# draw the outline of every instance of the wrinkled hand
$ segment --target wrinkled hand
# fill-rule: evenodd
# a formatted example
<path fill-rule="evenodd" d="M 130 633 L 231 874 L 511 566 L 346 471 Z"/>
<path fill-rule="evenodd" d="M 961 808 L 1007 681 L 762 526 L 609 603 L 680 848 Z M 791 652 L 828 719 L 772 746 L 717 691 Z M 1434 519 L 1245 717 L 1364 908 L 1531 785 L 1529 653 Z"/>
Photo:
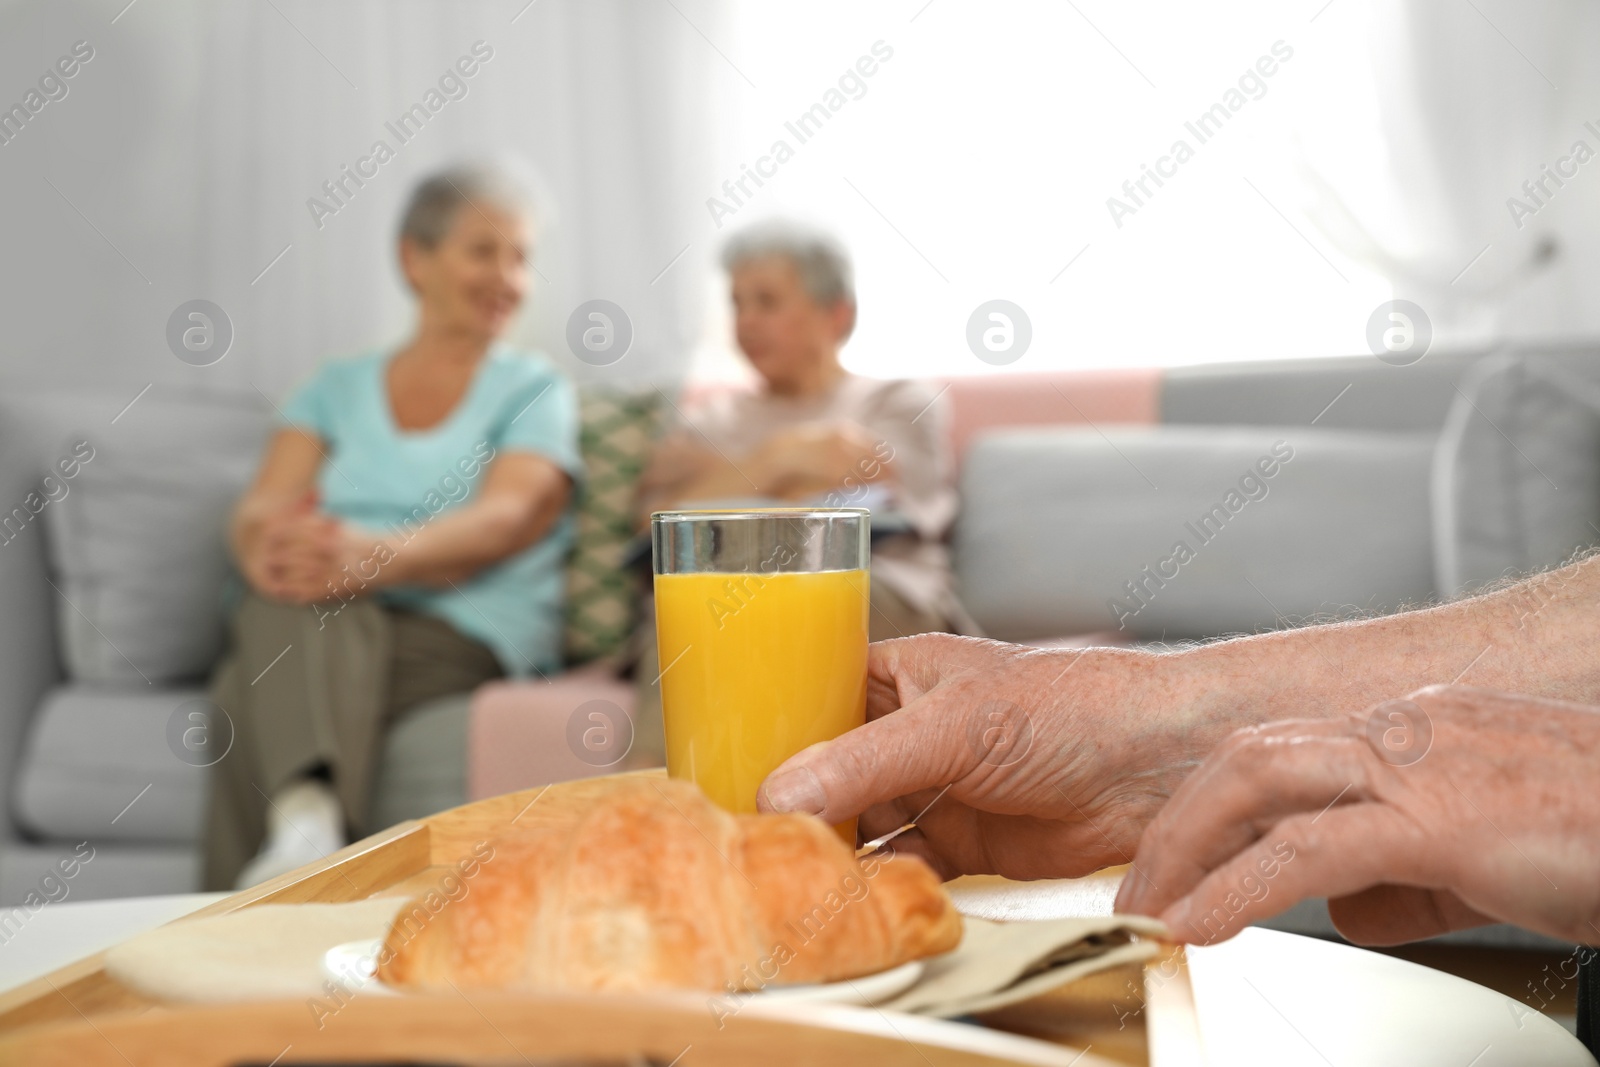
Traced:
<path fill-rule="evenodd" d="M 310 582 L 326 570 L 326 556 L 332 551 L 333 533 L 330 519 L 318 513 L 318 495 L 315 489 L 309 489 L 265 516 L 251 545 L 240 557 L 240 568 L 248 584 L 265 598 L 302 603 Z"/>
<path fill-rule="evenodd" d="M 1379 706 L 1367 715 L 1279 722 L 1235 733 L 1193 774 L 1143 834 L 1136 862 L 1119 895 L 1117 910 L 1159 915 L 1182 941 L 1224 940 L 1254 920 L 1277 914 L 1304 899 L 1327 895 L 1335 925 L 1351 941 L 1392 944 L 1493 921 L 1511 922 L 1567 941 L 1600 942 L 1600 709 L 1464 687 L 1440 685 Z"/>
<path fill-rule="evenodd" d="M 307 604 L 330 597 L 329 581 L 339 555 L 341 536 L 339 522 L 326 514 L 298 509 L 269 519 L 258 541 L 256 566 L 257 588 L 269 598 L 292 603 Z"/>
<path fill-rule="evenodd" d="M 767 778 L 757 799 L 762 810 L 807 811 L 835 824 L 860 814 L 860 837 L 868 841 L 915 818 L 919 828 L 896 839 L 895 849 L 919 855 L 947 878 L 964 873 L 997 873 L 1018 878 L 1073 876 L 1130 860 L 1139 832 L 1198 758 L 1189 753 L 1183 730 L 1169 730 L 1155 702 L 1153 654 L 1117 649 L 1043 650 L 944 634 L 928 634 L 870 645 L 866 726 L 798 753 Z"/>
<path fill-rule="evenodd" d="M 272 600 L 304 605 L 365 594 L 395 578 L 393 568 L 384 569 L 398 551 L 382 537 L 324 513 L 297 506 L 267 520 L 258 541 L 254 559 L 247 562 L 244 575 L 253 587 Z"/>
<path fill-rule="evenodd" d="M 848 478 L 864 479 L 868 470 L 883 466 L 883 459 L 876 454 L 877 443 L 865 429 L 852 423 L 809 423 L 774 435 L 757 452 L 755 466 L 766 473 L 778 495 L 824 491 L 838 486 Z"/>

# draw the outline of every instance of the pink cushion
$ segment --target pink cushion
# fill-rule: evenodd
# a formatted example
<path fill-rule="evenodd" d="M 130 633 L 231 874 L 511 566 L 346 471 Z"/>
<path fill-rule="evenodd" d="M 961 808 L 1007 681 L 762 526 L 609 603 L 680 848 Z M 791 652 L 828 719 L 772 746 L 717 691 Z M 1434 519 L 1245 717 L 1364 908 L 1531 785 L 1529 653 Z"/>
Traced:
<path fill-rule="evenodd" d="M 946 397 L 949 404 L 951 444 L 958 466 L 976 436 L 995 428 L 1025 426 L 1131 424 L 1149 425 L 1159 422 L 1159 387 L 1163 376 L 1160 368 L 997 374 L 950 379 Z"/>
<path fill-rule="evenodd" d="M 602 670 L 581 669 L 550 677 L 550 681 L 493 682 L 480 687 L 474 695 L 469 719 L 467 784 L 469 801 L 558 782 L 618 772 L 622 765 L 600 766 L 582 759 L 569 741 L 569 723 L 580 706 L 590 701 L 602 700 L 632 719 L 635 700 L 632 684 L 612 678 Z M 580 716 L 579 736 L 591 721 L 587 714 Z"/>

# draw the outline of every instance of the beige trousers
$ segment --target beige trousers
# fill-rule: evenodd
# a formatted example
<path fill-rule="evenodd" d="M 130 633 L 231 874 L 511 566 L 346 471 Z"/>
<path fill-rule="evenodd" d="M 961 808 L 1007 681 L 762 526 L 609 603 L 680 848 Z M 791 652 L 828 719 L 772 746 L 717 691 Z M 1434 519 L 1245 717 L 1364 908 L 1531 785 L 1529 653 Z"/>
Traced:
<path fill-rule="evenodd" d="M 261 847 L 270 797 L 291 781 L 324 768 L 342 805 L 351 836 L 362 836 L 378 828 L 366 826 L 374 774 L 387 725 L 403 710 L 437 697 L 471 690 L 504 673 L 490 649 L 434 617 L 384 607 L 369 599 L 352 600 L 337 611 L 272 602 L 252 593 L 246 596 L 231 618 L 232 647 L 213 676 L 210 697 L 232 723 L 232 745 L 213 768 L 205 841 L 204 884 L 207 890 L 232 889 L 240 871 Z"/>

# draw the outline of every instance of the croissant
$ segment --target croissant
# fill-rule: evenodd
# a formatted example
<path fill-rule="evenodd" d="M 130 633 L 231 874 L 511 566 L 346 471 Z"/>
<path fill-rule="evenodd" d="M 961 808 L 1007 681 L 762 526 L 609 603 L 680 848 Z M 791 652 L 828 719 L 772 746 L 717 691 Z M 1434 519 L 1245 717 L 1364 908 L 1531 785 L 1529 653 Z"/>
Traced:
<path fill-rule="evenodd" d="M 741 991 L 777 984 L 827 982 L 865 975 L 955 948 L 962 936 L 961 918 L 929 867 L 912 857 L 857 858 L 821 820 L 803 815 L 732 815 L 715 806 L 692 783 L 628 776 L 601 790 L 581 813 L 502 838 L 460 895 L 433 913 L 415 900 L 396 917 L 378 958 L 378 977 L 389 985 L 421 990 L 455 987 L 531 990 L 634 991 L 665 988 Z"/>

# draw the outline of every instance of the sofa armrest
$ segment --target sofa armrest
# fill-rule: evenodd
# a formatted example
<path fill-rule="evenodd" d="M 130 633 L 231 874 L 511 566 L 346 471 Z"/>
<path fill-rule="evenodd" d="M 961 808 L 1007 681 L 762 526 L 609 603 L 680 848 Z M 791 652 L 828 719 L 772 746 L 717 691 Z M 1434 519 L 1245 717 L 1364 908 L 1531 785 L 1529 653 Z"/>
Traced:
<path fill-rule="evenodd" d="M 38 439 L 9 419 L 0 417 L 0 534 L 0 838 L 9 839 L 21 836 L 12 817 L 12 792 L 26 731 L 45 693 L 63 678 L 56 643 L 56 609 L 68 610 L 52 587 L 48 574 L 45 531 L 49 504 L 37 515 L 32 514 L 24 501 L 39 487 Z"/>
<path fill-rule="evenodd" d="M 625 768 L 635 714 L 634 686 L 593 667 L 558 674 L 547 681 L 508 681 L 485 683 L 473 695 L 468 734 L 468 799 L 473 800 L 569 780 L 614 773 Z"/>
<path fill-rule="evenodd" d="M 1436 448 L 1432 489 L 1437 583 L 1440 593 L 1453 598 L 1497 581 L 1555 567 L 1600 540 L 1600 375 L 1595 374 L 1593 353 L 1577 358 L 1555 354 L 1508 354 L 1481 361 L 1463 380 Z"/>

